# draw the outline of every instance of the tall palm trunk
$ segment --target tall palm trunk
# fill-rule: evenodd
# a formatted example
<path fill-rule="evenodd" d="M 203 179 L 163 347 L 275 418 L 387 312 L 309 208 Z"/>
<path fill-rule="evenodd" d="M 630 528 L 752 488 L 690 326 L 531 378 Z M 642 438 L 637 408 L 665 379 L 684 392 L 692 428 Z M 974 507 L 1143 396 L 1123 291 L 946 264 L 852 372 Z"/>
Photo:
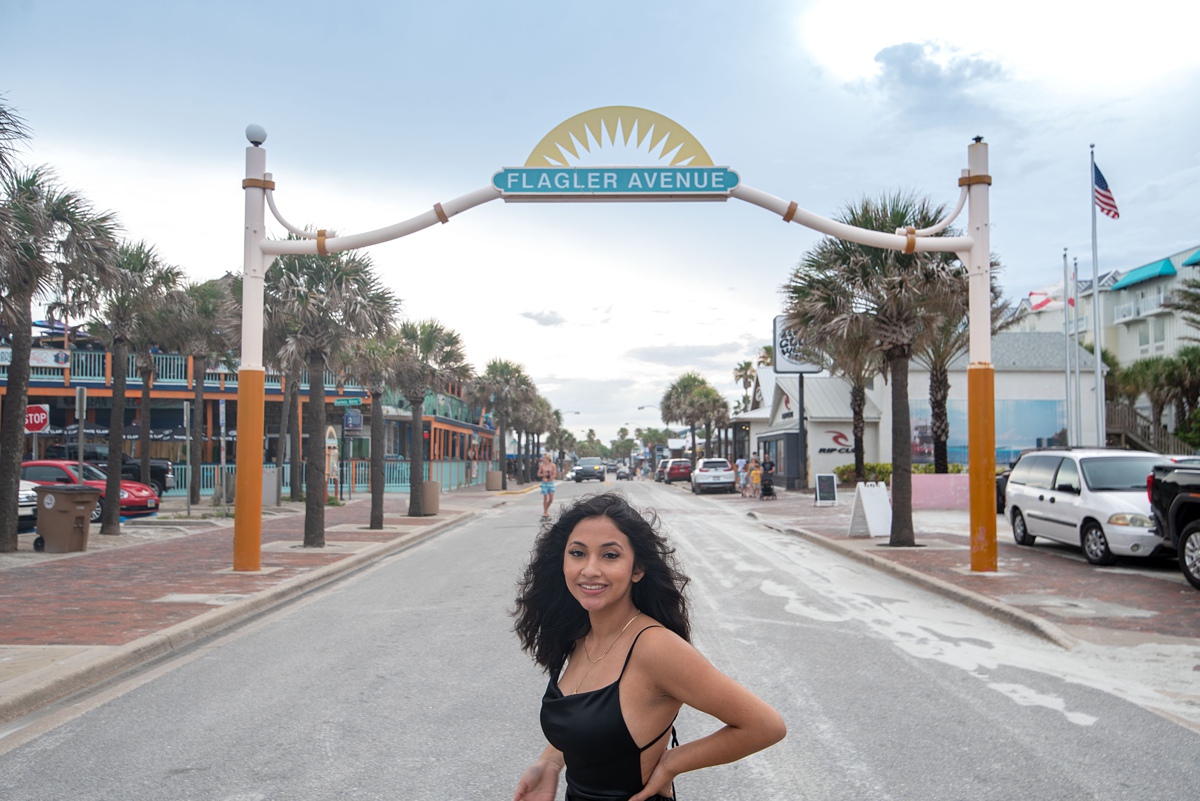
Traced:
<path fill-rule="evenodd" d="M 114 339 L 112 350 L 112 404 L 109 427 L 109 450 L 107 468 L 107 478 L 102 509 L 100 535 L 120 535 L 120 487 L 128 363 L 128 346 L 124 339 Z"/>
<path fill-rule="evenodd" d="M 385 457 L 383 407 L 382 403 L 383 391 L 373 387 L 371 392 L 370 453 L 371 462 L 370 473 L 371 506 L 369 528 L 373 530 L 381 530 L 383 526 L 383 512 L 385 473 Z"/>
<path fill-rule="evenodd" d="M 150 418 L 151 388 L 154 371 L 152 356 L 148 356 L 151 360 L 148 364 L 144 362 L 138 365 L 140 378 L 142 382 L 140 393 L 140 416 L 141 422 L 139 434 L 140 482 L 147 485 L 151 485 L 150 450 L 151 437 Z"/>
<path fill-rule="evenodd" d="M 691 441 L 691 463 L 693 471 L 695 470 L 696 462 L 696 451 L 697 441 L 695 424 L 690 425 Z"/>
<path fill-rule="evenodd" d="M 188 454 L 189 470 L 189 485 L 188 490 L 191 504 L 200 504 L 202 462 L 201 457 L 202 449 L 198 446 L 205 438 L 205 421 L 204 392 L 207 363 L 205 355 L 193 356 L 193 374 L 192 433 Z"/>
<path fill-rule="evenodd" d="M 948 372 L 943 364 L 931 370 L 929 393 L 931 412 L 931 430 L 934 452 L 934 471 L 938 474 L 948 474 L 948 458 L 947 445 L 949 433 L 949 425 L 947 411 L 947 402 L 950 386 Z"/>
<path fill-rule="evenodd" d="M 495 421 L 496 428 L 495 429 L 500 444 L 499 455 L 499 469 L 501 473 L 501 490 L 508 490 L 507 477 L 508 479 L 507 450 L 507 446 L 506 433 L 504 423 L 497 415 Z"/>
<path fill-rule="evenodd" d="M 31 299 L 28 294 L 13 293 L 6 302 L 11 304 L 11 313 L 15 319 L 11 334 L 12 353 L 8 371 L 7 394 L 2 397 L 3 405 L 0 416 L 0 498 L 15 499 L 19 494 L 20 467 L 24 451 L 24 428 L 31 370 L 30 357 L 32 346 Z M 18 506 L 11 501 L 0 504 L 0 552 L 15 552 L 18 546 Z"/>
<path fill-rule="evenodd" d="M 912 523 L 912 487 L 911 483 L 912 449 L 910 438 L 910 415 L 908 395 L 909 356 L 897 349 L 888 354 L 889 368 L 891 374 L 892 426 L 892 518 L 889 546 L 911 546 L 916 543 Z"/>
<path fill-rule="evenodd" d="M 324 448 L 326 419 L 324 373 L 325 359 L 322 351 L 312 351 L 308 353 L 309 399 L 306 426 L 309 434 L 307 452 L 304 539 L 304 547 L 325 547 L 324 516 L 328 493 Z"/>
<path fill-rule="evenodd" d="M 423 414 L 424 394 L 419 396 L 405 397 L 412 410 L 412 422 L 409 433 L 410 471 L 410 493 L 408 517 L 424 517 L 424 485 L 423 466 L 424 462 L 423 433 Z"/>
<path fill-rule="evenodd" d="M 292 388 L 290 378 L 285 378 L 280 410 L 280 419 L 275 453 L 277 506 L 282 506 L 282 480 L 286 457 L 291 409 L 290 403 Z"/>
<path fill-rule="evenodd" d="M 864 414 L 866 399 L 866 392 L 865 387 L 857 383 L 851 386 L 850 399 L 851 403 L 855 476 L 857 482 L 866 481 L 864 450 L 865 426 Z"/>
<path fill-rule="evenodd" d="M 290 500 L 296 503 L 300 500 L 303 488 L 302 461 L 303 463 L 301 421 L 299 409 L 300 405 L 299 395 L 302 376 L 302 369 L 297 365 L 288 379 L 289 389 L 288 404 L 290 408 L 290 426 L 289 435 L 291 440 L 290 471 Z"/>

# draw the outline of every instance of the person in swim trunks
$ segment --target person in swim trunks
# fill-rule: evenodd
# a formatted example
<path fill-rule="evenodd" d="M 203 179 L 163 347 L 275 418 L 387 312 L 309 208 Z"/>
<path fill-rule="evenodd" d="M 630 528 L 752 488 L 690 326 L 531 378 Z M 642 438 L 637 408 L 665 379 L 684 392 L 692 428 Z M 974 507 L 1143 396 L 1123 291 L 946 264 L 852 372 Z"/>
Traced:
<path fill-rule="evenodd" d="M 773 708 L 709 663 L 690 643 L 690 619 L 684 589 L 689 579 L 681 572 L 653 513 L 648 520 L 618 493 L 608 493 L 579 499 L 540 533 L 517 589 L 515 629 L 525 650 L 551 676 L 541 704 L 541 726 L 549 744 L 519 781 L 513 801 L 554 801 L 564 766 L 567 801 L 646 801 L 674 798 L 674 779 L 682 773 L 738 760 L 780 741 L 786 734 L 785 722 Z M 677 715 L 684 703 L 718 719 L 726 725 L 705 737 L 667 749 Z"/>
<path fill-rule="evenodd" d="M 538 468 L 538 474 L 543 502 L 543 513 L 541 521 L 550 521 L 549 510 L 553 503 L 555 488 L 555 481 L 557 474 L 557 468 L 548 454 L 543 454 Z"/>

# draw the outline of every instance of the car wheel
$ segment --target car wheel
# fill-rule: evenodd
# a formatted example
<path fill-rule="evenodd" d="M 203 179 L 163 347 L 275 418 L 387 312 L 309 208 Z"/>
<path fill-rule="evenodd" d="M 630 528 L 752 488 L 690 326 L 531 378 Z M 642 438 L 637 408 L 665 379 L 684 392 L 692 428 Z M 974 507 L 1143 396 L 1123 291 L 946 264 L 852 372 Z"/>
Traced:
<path fill-rule="evenodd" d="M 1035 543 L 1036 538 L 1028 533 L 1026 522 L 1020 510 L 1014 509 L 1012 516 L 1012 527 L 1014 539 L 1018 545 L 1031 546 Z"/>
<path fill-rule="evenodd" d="M 1179 560 L 1181 571 L 1192 586 L 1200 591 L 1200 521 L 1189 524 L 1181 533 L 1179 545 Z"/>
<path fill-rule="evenodd" d="M 158 482 L 151 480 L 150 485 L 156 496 L 160 499 L 164 496 L 164 489 Z"/>
<path fill-rule="evenodd" d="M 1117 558 L 1110 550 L 1102 528 L 1096 521 L 1089 521 L 1084 525 L 1081 535 L 1081 545 L 1088 562 L 1094 565 L 1103 566 L 1111 565 L 1117 563 Z"/>
<path fill-rule="evenodd" d="M 101 521 L 102 513 L 102 501 L 98 501 L 91 513 L 90 518 L 90 523 L 98 523 Z"/>

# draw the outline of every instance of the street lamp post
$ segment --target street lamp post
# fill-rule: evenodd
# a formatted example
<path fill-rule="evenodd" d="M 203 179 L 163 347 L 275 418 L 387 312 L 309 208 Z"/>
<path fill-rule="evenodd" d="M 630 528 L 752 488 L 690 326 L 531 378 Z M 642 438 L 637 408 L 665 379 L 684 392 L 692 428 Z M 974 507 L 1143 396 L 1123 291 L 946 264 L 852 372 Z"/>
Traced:
<path fill-rule="evenodd" d="M 237 456 L 233 571 L 258 571 L 261 567 L 261 538 L 265 370 L 262 363 L 264 278 L 268 261 L 260 246 L 265 238 L 265 191 L 274 186 L 265 170 L 266 154 L 261 146 L 267 137 L 262 126 L 251 125 L 246 128 L 246 135 L 251 144 L 246 150 L 246 174 L 243 183 L 245 206 L 242 342 L 241 358 L 238 373 L 238 422 L 240 446 Z"/>

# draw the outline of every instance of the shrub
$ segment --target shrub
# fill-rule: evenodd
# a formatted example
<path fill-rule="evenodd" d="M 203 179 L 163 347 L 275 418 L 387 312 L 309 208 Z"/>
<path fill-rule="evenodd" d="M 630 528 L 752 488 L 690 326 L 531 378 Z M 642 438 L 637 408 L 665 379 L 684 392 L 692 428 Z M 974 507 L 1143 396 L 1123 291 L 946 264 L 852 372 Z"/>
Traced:
<path fill-rule="evenodd" d="M 912 474 L 935 474 L 934 464 L 914 464 L 912 467 Z M 953 463 L 948 465 L 948 474 L 960 474 L 965 472 L 965 466 L 961 464 Z"/>
<path fill-rule="evenodd" d="M 892 468 L 891 463 L 864 463 L 866 482 L 889 482 Z M 834 472 L 840 484 L 851 484 L 855 482 L 855 468 L 853 464 L 834 467 Z"/>

